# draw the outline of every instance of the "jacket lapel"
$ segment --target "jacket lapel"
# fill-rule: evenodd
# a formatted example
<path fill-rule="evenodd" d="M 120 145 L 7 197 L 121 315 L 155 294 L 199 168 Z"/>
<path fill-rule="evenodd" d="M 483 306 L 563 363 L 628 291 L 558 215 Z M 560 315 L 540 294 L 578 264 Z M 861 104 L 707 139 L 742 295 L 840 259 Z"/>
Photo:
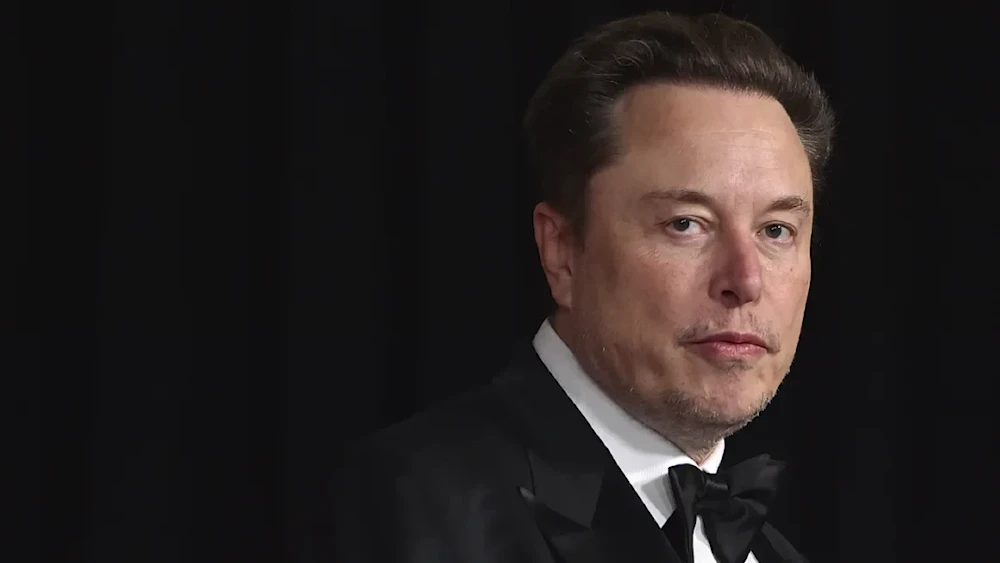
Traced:
<path fill-rule="evenodd" d="M 569 563 L 598 563 L 636 560 L 671 563 L 679 560 L 641 501 L 602 443 L 532 349 L 528 347 L 515 360 L 498 382 L 502 389 L 501 406 L 524 448 L 529 471 L 519 479 L 518 492 L 530 510 L 540 531 L 559 560 Z"/>
<path fill-rule="evenodd" d="M 783 536 L 769 523 L 765 523 L 760 532 L 756 537 L 750 549 L 760 563 L 808 563 L 807 559 L 793 547 L 789 541 Z"/>
<path fill-rule="evenodd" d="M 603 537 L 592 529 L 557 511 L 535 497 L 531 491 L 520 486 L 520 493 L 531 510 L 537 524 L 552 552 L 559 555 L 562 561 L 569 563 L 599 563 L 609 561 L 607 554 L 612 551 Z"/>

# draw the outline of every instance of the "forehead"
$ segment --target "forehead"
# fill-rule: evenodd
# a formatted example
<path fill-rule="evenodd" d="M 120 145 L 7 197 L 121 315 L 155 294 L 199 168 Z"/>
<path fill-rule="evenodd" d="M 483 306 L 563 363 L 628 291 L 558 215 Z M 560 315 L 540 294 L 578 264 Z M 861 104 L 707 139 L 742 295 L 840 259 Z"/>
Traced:
<path fill-rule="evenodd" d="M 752 93 L 736 92 L 712 87 L 653 84 L 632 88 L 619 100 L 614 109 L 620 155 L 608 171 L 618 176 L 627 175 L 635 182 L 616 181 L 618 191 L 631 184 L 634 189 L 683 187 L 703 190 L 717 196 L 746 197 L 779 197 L 795 195 L 811 199 L 812 185 L 808 159 L 794 126 L 781 104 L 772 98 Z"/>

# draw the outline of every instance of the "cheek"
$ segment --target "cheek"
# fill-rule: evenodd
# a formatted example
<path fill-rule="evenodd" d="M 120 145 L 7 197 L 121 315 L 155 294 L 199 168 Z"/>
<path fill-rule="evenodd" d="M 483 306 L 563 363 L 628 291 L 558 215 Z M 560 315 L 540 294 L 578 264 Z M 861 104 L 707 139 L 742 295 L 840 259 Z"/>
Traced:
<path fill-rule="evenodd" d="M 645 295 L 652 297 L 663 297 L 670 294 L 669 288 L 676 285 L 678 274 L 676 266 L 656 254 L 647 254 L 636 257 L 627 278 L 640 286 Z"/>
<path fill-rule="evenodd" d="M 689 290 L 697 285 L 693 275 L 698 269 L 692 265 L 690 257 L 673 256 L 638 236 L 623 226 L 619 231 L 607 229 L 608 237 L 591 239 L 583 264 L 587 287 L 578 288 L 587 294 L 586 301 L 599 310 L 605 322 L 614 324 L 618 330 L 625 330 L 624 324 L 639 325 L 660 325 L 676 321 L 683 303 L 691 302 Z"/>
<path fill-rule="evenodd" d="M 775 271 L 770 284 L 775 288 L 774 297 L 775 312 L 781 316 L 775 319 L 784 318 L 789 327 L 796 327 L 801 325 L 808 296 L 811 280 L 811 274 L 808 266 L 803 268 L 785 268 Z"/>
<path fill-rule="evenodd" d="M 637 309 L 639 315 L 650 320 L 669 320 L 676 316 L 678 305 L 688 299 L 685 289 L 695 286 L 682 262 L 671 261 L 656 250 L 629 255 L 628 260 L 623 263 L 620 270 L 620 284 L 627 288 L 624 297 L 629 300 L 630 308 Z"/>
<path fill-rule="evenodd" d="M 811 282 L 811 264 L 807 257 L 804 266 L 798 269 L 789 279 L 793 286 L 793 290 L 803 306 L 808 295 Z"/>

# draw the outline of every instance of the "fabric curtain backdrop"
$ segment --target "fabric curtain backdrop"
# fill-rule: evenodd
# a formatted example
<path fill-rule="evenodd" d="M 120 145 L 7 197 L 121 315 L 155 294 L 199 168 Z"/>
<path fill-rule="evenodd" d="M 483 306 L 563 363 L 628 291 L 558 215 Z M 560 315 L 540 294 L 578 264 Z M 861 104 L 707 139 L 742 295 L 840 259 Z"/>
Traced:
<path fill-rule="evenodd" d="M 993 66 L 984 22 L 974 11 L 901 12 L 880 3 L 559 1 L 545 2 L 329 2 L 296 0 L 252 8 L 241 3 L 164 1 L 78 7 L 57 14 L 26 4 L 14 19 L 27 101 L 45 107 L 19 113 L 24 165 L 31 175 L 23 190 L 37 214 L 19 237 L 15 347 L 29 380 L 41 374 L 43 472 L 34 474 L 43 498 L 24 513 L 42 516 L 41 543 L 46 555 L 96 561 L 293 561 L 303 507 L 348 442 L 490 379 L 515 344 L 528 340 L 550 305 L 532 241 L 530 212 L 536 198 L 519 131 L 521 113 L 543 74 L 572 38 L 600 22 L 654 8 L 688 12 L 722 10 L 758 24 L 821 79 L 838 113 L 839 129 L 827 187 L 819 206 L 812 293 L 800 348 L 791 374 L 768 412 L 731 440 L 729 460 L 767 451 L 791 465 L 774 513 L 779 528 L 814 561 L 973 560 L 989 539 L 976 509 L 985 494 L 951 486 L 956 474 L 976 488 L 992 452 L 996 315 L 992 197 L 996 191 L 986 132 L 996 120 L 981 74 Z"/>

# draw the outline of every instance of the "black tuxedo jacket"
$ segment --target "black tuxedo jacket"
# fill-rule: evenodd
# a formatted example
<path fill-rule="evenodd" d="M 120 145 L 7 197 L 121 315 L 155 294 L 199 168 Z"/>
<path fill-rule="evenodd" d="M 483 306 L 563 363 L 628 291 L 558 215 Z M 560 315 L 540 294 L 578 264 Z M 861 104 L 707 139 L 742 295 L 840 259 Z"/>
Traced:
<path fill-rule="evenodd" d="M 677 554 L 595 433 L 529 346 L 515 359 L 506 371 L 485 388 L 419 415 L 372 438 L 332 479 L 306 549 L 305 560 L 314 563 L 328 562 L 487 563 L 563 562 L 567 563 L 680 562 Z M 806 561 L 772 526 L 766 524 L 752 549 L 760 563 Z"/>

